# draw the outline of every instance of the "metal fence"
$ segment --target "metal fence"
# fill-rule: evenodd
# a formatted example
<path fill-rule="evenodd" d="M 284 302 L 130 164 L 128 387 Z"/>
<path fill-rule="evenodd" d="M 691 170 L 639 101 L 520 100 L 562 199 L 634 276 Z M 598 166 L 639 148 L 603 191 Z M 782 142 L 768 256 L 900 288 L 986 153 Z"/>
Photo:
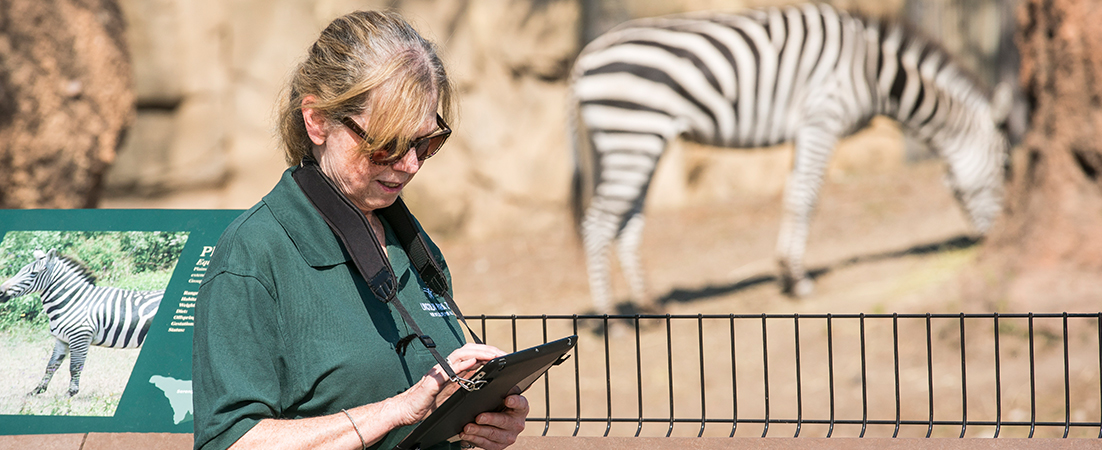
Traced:
<path fill-rule="evenodd" d="M 532 405 L 524 435 L 571 436 L 950 437 L 1102 437 L 1102 313 L 988 314 L 816 314 L 467 316 L 487 342 L 506 350 L 517 350 L 575 333 L 580 337 L 570 360 L 552 370 L 525 394 Z"/>

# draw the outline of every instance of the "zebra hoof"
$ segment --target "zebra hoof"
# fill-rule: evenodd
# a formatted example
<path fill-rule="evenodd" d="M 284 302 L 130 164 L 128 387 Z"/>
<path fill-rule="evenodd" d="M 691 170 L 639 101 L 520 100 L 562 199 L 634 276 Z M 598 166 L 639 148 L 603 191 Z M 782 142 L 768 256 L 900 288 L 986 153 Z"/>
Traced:
<path fill-rule="evenodd" d="M 797 298 L 805 298 L 811 296 L 814 292 L 814 282 L 808 278 L 802 278 L 798 280 L 793 280 L 787 279 L 784 281 L 783 292 L 790 297 Z"/>
<path fill-rule="evenodd" d="M 28 394 L 32 396 L 41 394 L 46 391 L 46 387 L 42 386 L 38 386 L 40 387 L 37 387 Z"/>
<path fill-rule="evenodd" d="M 69 390 L 68 392 L 68 396 L 70 397 L 74 397 L 78 392 L 77 390 Z"/>
<path fill-rule="evenodd" d="M 794 286 L 792 291 L 792 295 L 797 298 L 805 298 L 811 296 L 814 292 L 814 282 L 808 278 L 804 278 L 796 282 L 795 286 Z"/>

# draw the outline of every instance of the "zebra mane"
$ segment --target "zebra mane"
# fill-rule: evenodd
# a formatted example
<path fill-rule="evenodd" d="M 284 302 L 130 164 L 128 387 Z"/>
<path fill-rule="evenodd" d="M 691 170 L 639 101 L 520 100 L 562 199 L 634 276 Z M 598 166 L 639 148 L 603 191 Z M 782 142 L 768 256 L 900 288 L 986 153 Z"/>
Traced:
<path fill-rule="evenodd" d="M 73 257 L 59 254 L 57 256 L 58 261 L 64 264 L 68 267 L 75 270 L 82 279 L 90 284 L 95 285 L 96 281 L 96 277 L 86 265 Z"/>
<path fill-rule="evenodd" d="M 807 2 L 817 8 L 827 8 L 842 16 L 847 15 L 868 27 L 877 29 L 882 38 L 897 28 L 901 32 L 905 42 L 920 44 L 945 58 L 945 64 L 957 67 L 957 72 L 963 77 L 987 100 L 991 99 L 994 89 L 964 64 L 961 56 L 949 51 L 939 39 L 899 15 L 883 11 L 871 12 L 860 7 L 839 8 L 823 2 Z M 801 7 L 801 3 L 750 8 L 691 11 L 660 16 L 633 19 L 619 24 L 604 34 L 610 34 L 635 27 L 665 26 L 682 20 L 689 21 L 710 20 L 739 15 L 745 16 L 751 12 L 757 11 L 762 12 L 774 9 L 784 10 L 791 7 Z"/>
<path fill-rule="evenodd" d="M 984 98 L 990 100 L 993 93 L 993 87 L 989 85 L 963 63 L 962 57 L 946 48 L 941 40 L 936 38 L 913 22 L 901 17 L 897 14 L 882 12 L 871 14 L 859 7 L 843 9 L 834 8 L 839 12 L 847 14 L 870 27 L 875 27 L 882 36 L 888 34 L 896 28 L 900 29 L 906 42 L 919 43 L 928 48 L 931 52 L 940 54 L 946 59 L 946 63 L 958 68 L 957 73 L 971 83 Z"/>

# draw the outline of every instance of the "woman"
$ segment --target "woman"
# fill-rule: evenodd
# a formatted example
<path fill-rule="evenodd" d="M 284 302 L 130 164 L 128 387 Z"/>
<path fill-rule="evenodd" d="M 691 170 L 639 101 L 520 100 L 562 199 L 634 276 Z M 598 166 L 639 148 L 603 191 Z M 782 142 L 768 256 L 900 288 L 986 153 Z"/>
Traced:
<path fill-rule="evenodd" d="M 465 343 L 454 312 L 421 279 L 395 238 L 394 229 L 374 212 L 392 204 L 422 165 L 447 139 L 453 92 L 435 49 L 395 13 L 357 12 L 334 20 L 321 34 L 289 83 L 288 95 L 280 109 L 280 133 L 290 167 L 270 194 L 230 225 L 220 239 L 200 291 L 196 311 L 194 362 L 195 449 L 234 448 L 391 448 L 418 422 L 430 413 L 450 378 L 422 341 L 409 339 L 412 331 L 393 306 L 376 298 L 339 240 L 293 178 L 296 167 L 314 163 L 366 219 L 399 283 L 396 298 L 447 358 L 452 370 L 462 373 L 504 353 L 494 347 Z M 523 396 L 508 396 L 503 412 L 482 414 L 460 434 L 462 445 L 496 450 L 511 444 L 523 428 L 529 405 Z M 446 276 L 447 268 L 437 247 L 428 240 L 428 248 Z"/>

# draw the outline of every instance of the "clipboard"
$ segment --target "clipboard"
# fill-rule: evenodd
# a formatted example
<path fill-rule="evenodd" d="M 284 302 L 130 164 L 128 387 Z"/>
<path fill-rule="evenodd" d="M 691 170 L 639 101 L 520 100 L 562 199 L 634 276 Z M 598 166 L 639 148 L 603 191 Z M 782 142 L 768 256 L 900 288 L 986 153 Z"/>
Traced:
<path fill-rule="evenodd" d="M 456 440 L 465 425 L 473 422 L 476 416 L 482 412 L 500 410 L 505 397 L 512 394 L 522 393 L 550 368 L 566 360 L 569 352 L 577 344 L 577 334 L 499 357 L 485 364 L 468 379 L 472 382 L 472 389 L 459 388 L 431 414 L 421 422 L 400 442 L 395 446 L 393 450 L 418 450 L 446 441 Z"/>

